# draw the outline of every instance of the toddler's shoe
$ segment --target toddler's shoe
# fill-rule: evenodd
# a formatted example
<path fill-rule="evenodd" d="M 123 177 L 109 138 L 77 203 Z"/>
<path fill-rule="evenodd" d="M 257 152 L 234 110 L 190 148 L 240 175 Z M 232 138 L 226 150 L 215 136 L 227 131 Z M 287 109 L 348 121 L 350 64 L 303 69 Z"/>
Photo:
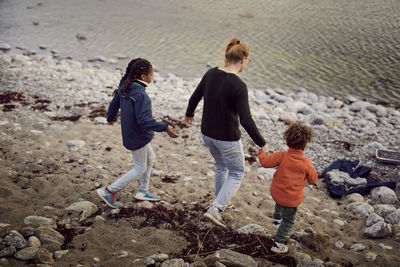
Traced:
<path fill-rule="evenodd" d="M 283 254 L 288 252 L 288 247 L 284 244 L 279 243 L 275 242 L 274 241 L 272 248 L 271 246 L 271 251 L 278 254 Z"/>
<path fill-rule="evenodd" d="M 135 196 L 134 198 L 137 200 L 141 200 L 143 201 L 145 200 L 154 202 L 162 200 L 161 199 L 160 197 L 155 195 L 153 191 L 148 190 L 147 192 L 142 192 L 138 191 Z"/>
<path fill-rule="evenodd" d="M 116 192 L 112 193 L 109 193 L 107 192 L 105 187 L 103 187 L 96 190 L 97 195 L 109 206 L 112 208 L 118 208 L 120 207 L 120 203 L 115 199 L 116 197 Z"/>
<path fill-rule="evenodd" d="M 272 225 L 274 229 L 278 229 L 282 221 L 282 219 L 274 219 L 273 223 L 272 224 Z"/>
<path fill-rule="evenodd" d="M 220 213 L 219 209 L 213 206 L 210 206 L 210 207 L 204 215 L 204 217 L 205 217 L 215 224 L 224 228 L 226 228 L 226 226 L 223 222 L 221 213 Z"/>

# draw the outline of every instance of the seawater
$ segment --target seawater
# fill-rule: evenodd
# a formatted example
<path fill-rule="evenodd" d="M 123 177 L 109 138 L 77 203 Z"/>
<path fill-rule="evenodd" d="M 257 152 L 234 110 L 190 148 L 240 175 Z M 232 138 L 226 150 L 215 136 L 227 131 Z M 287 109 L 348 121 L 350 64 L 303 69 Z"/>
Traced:
<path fill-rule="evenodd" d="M 341 97 L 351 95 L 374 102 L 381 101 L 400 107 L 400 5 L 398 0 L 246 0 L 239 1 L 229 0 L 212 1 L 208 0 L 149 0 L 145 1 L 121 0 L 0 0 L 0 42 L 37 51 L 41 45 L 77 60 L 85 61 L 96 56 L 111 58 L 122 55 L 147 58 L 163 74 L 171 73 L 188 78 L 199 78 L 210 67 L 222 64 L 224 46 L 230 38 L 237 37 L 249 44 L 252 62 L 241 76 L 250 88 L 268 88 L 292 91 L 301 88 L 320 94 Z M 120 61 L 119 67 L 124 69 L 128 60 Z M 85 40 L 76 39 L 77 34 L 85 36 Z"/>

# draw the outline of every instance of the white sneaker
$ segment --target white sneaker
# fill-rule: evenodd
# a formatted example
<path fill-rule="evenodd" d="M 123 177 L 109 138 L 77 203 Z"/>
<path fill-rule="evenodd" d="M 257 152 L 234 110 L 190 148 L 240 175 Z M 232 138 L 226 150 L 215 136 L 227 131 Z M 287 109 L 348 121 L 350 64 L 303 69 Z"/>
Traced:
<path fill-rule="evenodd" d="M 272 225 L 274 229 L 278 229 L 279 228 L 282 221 L 282 219 L 277 220 L 279 219 L 274 219 L 273 223 L 272 224 Z"/>
<path fill-rule="evenodd" d="M 275 253 L 280 254 L 287 253 L 288 251 L 288 247 L 284 244 L 280 244 L 276 242 L 274 242 L 272 248 L 271 246 L 271 251 Z"/>
<path fill-rule="evenodd" d="M 205 217 L 215 224 L 224 228 L 226 228 L 226 226 L 223 222 L 221 213 L 220 213 L 219 209 L 213 206 L 211 206 L 204 215 L 204 217 Z"/>

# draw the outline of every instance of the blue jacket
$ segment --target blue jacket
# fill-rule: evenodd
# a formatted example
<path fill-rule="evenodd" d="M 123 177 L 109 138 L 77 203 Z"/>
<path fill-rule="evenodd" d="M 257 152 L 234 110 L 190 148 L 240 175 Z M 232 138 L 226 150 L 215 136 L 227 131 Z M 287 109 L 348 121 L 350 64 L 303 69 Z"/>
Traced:
<path fill-rule="evenodd" d="M 151 100 L 145 90 L 145 85 L 137 81 L 134 82 L 130 85 L 128 93 L 124 94 L 120 90 L 125 80 L 121 80 L 118 90 L 109 104 L 107 122 L 116 122 L 119 109 L 121 109 L 121 127 L 123 143 L 124 147 L 130 150 L 136 150 L 148 144 L 152 139 L 155 131 L 159 132 L 166 131 L 168 124 L 161 122 L 157 122 L 152 116 Z"/>

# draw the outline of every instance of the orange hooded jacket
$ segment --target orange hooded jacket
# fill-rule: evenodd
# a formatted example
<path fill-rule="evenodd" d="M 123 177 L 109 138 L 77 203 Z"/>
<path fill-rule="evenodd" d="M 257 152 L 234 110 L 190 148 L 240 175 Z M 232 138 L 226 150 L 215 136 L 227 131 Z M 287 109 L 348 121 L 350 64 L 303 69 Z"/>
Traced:
<path fill-rule="evenodd" d="M 274 174 L 270 190 L 271 195 L 275 202 L 284 207 L 297 207 L 303 202 L 303 190 L 306 184 L 305 181 L 306 178 L 309 184 L 314 184 L 318 178 L 317 173 L 310 159 L 304 156 L 304 150 L 289 148 L 288 151 L 281 151 L 273 153 L 267 156 L 262 150 L 259 151 L 258 158 L 262 166 L 266 168 L 272 168 L 278 166 L 278 168 Z"/>

